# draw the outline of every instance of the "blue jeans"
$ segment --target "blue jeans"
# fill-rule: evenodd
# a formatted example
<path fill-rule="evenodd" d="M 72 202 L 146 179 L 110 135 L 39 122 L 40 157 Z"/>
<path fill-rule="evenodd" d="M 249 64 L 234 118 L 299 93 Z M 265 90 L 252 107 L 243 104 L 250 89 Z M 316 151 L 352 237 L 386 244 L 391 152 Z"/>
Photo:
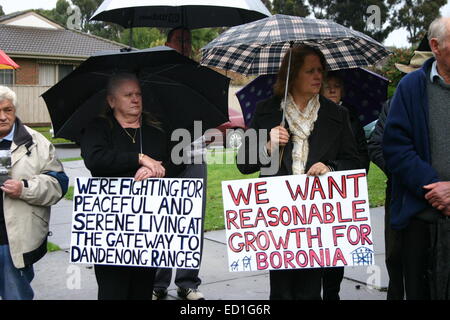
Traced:
<path fill-rule="evenodd" d="M 4 300 L 33 300 L 34 294 L 30 284 L 34 277 L 34 272 L 32 264 L 22 269 L 17 269 L 13 264 L 8 245 L 0 245 L 0 297 Z"/>

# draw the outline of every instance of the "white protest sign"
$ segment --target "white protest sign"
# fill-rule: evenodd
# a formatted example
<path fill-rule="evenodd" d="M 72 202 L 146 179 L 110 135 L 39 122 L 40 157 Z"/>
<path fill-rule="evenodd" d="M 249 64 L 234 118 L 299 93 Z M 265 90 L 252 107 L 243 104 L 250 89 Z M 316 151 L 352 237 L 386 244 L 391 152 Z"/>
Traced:
<path fill-rule="evenodd" d="M 246 271 L 329 267 L 338 266 L 365 266 L 374 264 L 374 256 L 367 187 L 366 173 L 362 170 L 334 172 L 318 177 L 299 175 L 229 181 L 222 181 L 222 190 L 229 264 L 229 270 L 233 272 Z"/>
<path fill-rule="evenodd" d="M 198 269 L 200 261 L 203 179 L 149 179 L 139 182 L 131 178 L 82 178 L 75 179 L 74 190 L 73 211 L 70 256 L 71 263 L 110 265 L 143 266 L 150 267 Z"/>

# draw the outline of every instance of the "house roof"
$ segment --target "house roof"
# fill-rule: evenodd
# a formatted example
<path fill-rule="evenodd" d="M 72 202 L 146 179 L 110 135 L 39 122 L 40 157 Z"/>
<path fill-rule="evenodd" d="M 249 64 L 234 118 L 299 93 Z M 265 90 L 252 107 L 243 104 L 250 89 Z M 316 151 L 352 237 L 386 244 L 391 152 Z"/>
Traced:
<path fill-rule="evenodd" d="M 105 39 L 74 30 L 64 29 L 50 29 L 14 26 L 0 24 L 0 48 L 9 55 L 13 56 L 45 56 L 63 58 L 84 59 L 98 52 L 112 50 L 119 50 L 128 46 Z"/>
<path fill-rule="evenodd" d="M 32 27 L 48 28 L 53 29 L 64 29 L 65 27 L 52 20 L 45 16 L 31 9 L 28 10 L 16 12 L 6 15 L 0 17 L 0 24 L 13 25 L 17 26 Z"/>
<path fill-rule="evenodd" d="M 32 9 L 28 9 L 30 10 L 19 11 L 8 14 L 1 16 L 0 17 L 0 23 L 14 18 L 21 15 L 34 11 Z"/>

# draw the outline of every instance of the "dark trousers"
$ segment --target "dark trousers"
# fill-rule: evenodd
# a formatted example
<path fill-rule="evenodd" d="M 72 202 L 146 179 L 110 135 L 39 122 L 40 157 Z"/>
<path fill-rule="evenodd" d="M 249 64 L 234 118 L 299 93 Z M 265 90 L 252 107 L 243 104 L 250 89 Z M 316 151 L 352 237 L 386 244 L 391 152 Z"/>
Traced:
<path fill-rule="evenodd" d="M 390 210 L 391 188 L 391 184 L 388 179 L 386 190 L 385 209 L 385 261 L 389 279 L 387 295 L 387 300 L 404 300 L 404 283 L 402 259 L 402 244 L 401 233 L 397 230 L 392 229 L 390 225 Z"/>
<path fill-rule="evenodd" d="M 201 164 L 196 164 L 188 165 L 186 169 L 180 174 L 179 178 L 204 178 L 203 199 L 202 211 L 201 234 L 201 247 L 200 251 L 202 256 L 204 237 L 204 224 L 206 207 L 207 167 L 205 162 Z M 175 284 L 181 288 L 186 288 L 197 289 L 201 283 L 201 279 L 199 277 L 199 269 L 176 269 L 175 280 Z M 171 283 L 172 275 L 172 268 L 158 268 L 156 273 L 154 287 L 167 289 Z"/>
<path fill-rule="evenodd" d="M 270 300 L 321 300 L 321 287 L 322 269 L 298 269 L 294 270 L 270 270 Z"/>
<path fill-rule="evenodd" d="M 98 285 L 98 300 L 151 300 L 152 298 L 153 285 L 155 274 L 155 268 L 139 267 L 117 266 L 95 265 L 95 273 Z"/>
<path fill-rule="evenodd" d="M 400 231 L 402 254 L 401 256 L 403 268 L 406 297 L 407 300 L 430 300 L 430 292 L 428 275 L 430 247 L 431 246 L 430 235 L 430 223 L 413 217 L 406 228 Z"/>
<path fill-rule="evenodd" d="M 339 291 L 340 293 L 340 286 L 344 276 L 344 267 L 335 267 L 331 268 L 324 268 L 323 271 L 322 278 L 323 296 L 323 300 L 340 300 Z"/>

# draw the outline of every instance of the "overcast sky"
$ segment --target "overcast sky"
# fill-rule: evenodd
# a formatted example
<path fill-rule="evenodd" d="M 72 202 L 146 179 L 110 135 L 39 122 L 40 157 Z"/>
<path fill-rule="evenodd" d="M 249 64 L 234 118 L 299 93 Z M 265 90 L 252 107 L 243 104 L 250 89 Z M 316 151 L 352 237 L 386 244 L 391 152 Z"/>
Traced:
<path fill-rule="evenodd" d="M 47 9 L 51 9 L 55 7 L 57 0 L 41 0 L 37 1 L 23 0 L 0 0 L 0 6 L 1 4 L 6 15 L 7 14 L 17 11 L 40 8 Z M 405 47 L 409 47 L 407 40 L 407 31 L 400 29 L 391 33 L 385 41 L 383 45 L 390 46 Z M 446 16 L 450 16 L 450 0 L 448 2 L 441 10 L 441 15 Z"/>

